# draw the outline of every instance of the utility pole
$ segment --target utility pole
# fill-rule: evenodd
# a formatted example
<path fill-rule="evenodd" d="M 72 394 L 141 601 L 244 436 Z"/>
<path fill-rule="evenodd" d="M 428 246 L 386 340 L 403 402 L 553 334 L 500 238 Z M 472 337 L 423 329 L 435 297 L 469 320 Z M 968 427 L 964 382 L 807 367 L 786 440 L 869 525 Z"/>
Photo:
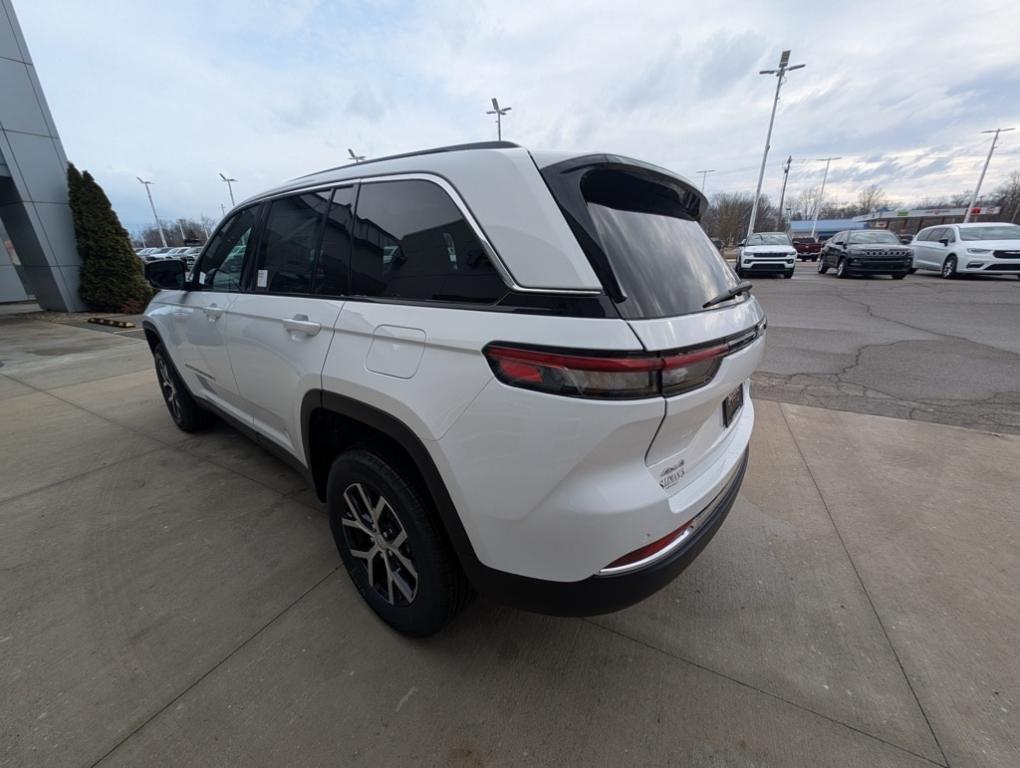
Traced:
<path fill-rule="evenodd" d="M 232 207 L 236 206 L 234 196 L 232 190 L 232 183 L 236 182 L 238 179 L 228 177 L 221 172 L 220 171 L 219 175 L 222 180 L 227 184 Z"/>
<path fill-rule="evenodd" d="M 363 162 L 367 158 L 363 155 L 359 155 L 354 152 L 350 147 L 348 150 L 350 158 L 356 164 Z"/>
<path fill-rule="evenodd" d="M 159 232 L 161 242 L 163 247 L 167 247 L 167 241 L 162 226 L 155 208 L 150 189 L 150 185 L 154 182 L 144 180 L 139 177 L 135 177 L 145 188 L 157 228 Z"/>
<path fill-rule="evenodd" d="M 1012 127 L 981 131 L 984 134 L 994 133 L 993 139 L 980 176 L 964 218 L 963 223 L 969 222 L 971 217 L 972 211 L 975 205 L 993 153 L 997 145 L 1000 133 L 1015 130 Z"/>
<path fill-rule="evenodd" d="M 707 176 L 707 175 L 711 173 L 715 172 L 715 169 L 709 169 L 705 170 L 699 170 L 695 172 L 702 175 L 701 190 L 704 194 Z"/>
<path fill-rule="evenodd" d="M 178 218 L 177 222 L 182 241 L 182 246 L 186 239 L 186 238 L 183 226 L 183 220 Z"/>
<path fill-rule="evenodd" d="M 513 107 L 505 107 L 501 108 L 499 105 L 496 97 L 492 97 L 491 101 L 493 109 L 486 112 L 486 114 L 495 114 L 497 122 L 497 137 L 500 142 L 501 140 L 501 117 L 506 115 Z"/>
<path fill-rule="evenodd" d="M 747 233 L 748 238 L 753 233 L 756 221 L 756 217 L 771 139 L 775 116 L 781 88 L 787 72 L 802 68 L 806 65 L 801 64 L 790 66 L 789 62 L 791 50 L 783 50 L 778 69 L 770 70 L 761 70 L 759 74 L 776 75 L 777 83 L 761 165 Z"/>
<path fill-rule="evenodd" d="M 787 158 L 783 169 L 784 175 L 778 207 L 780 220 L 778 229 L 782 229 L 783 217 L 783 208 L 789 173 L 792 162 L 792 155 Z"/>
<path fill-rule="evenodd" d="M 826 164 L 820 191 L 815 203 L 815 208 L 811 233 L 811 238 L 815 237 L 816 230 L 820 209 L 824 194 L 826 183 L 831 161 L 842 159 L 841 157 L 828 157 L 816 159 L 820 162 L 824 161 Z"/>

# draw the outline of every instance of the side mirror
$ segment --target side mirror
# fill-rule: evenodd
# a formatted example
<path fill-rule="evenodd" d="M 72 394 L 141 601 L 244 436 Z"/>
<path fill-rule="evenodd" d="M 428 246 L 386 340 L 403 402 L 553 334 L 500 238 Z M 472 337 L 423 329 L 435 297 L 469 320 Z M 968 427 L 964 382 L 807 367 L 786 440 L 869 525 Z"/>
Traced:
<path fill-rule="evenodd" d="M 186 266 L 183 261 L 175 259 L 166 259 L 151 262 L 145 265 L 144 274 L 147 281 L 155 288 L 166 290 L 183 290 L 185 286 Z"/>
<path fill-rule="evenodd" d="M 948 238 L 940 238 L 939 241 L 942 245 L 947 246 L 949 245 L 950 241 Z"/>
<path fill-rule="evenodd" d="M 746 240 L 742 240 L 738 243 L 738 247 L 745 247 L 746 245 Z"/>

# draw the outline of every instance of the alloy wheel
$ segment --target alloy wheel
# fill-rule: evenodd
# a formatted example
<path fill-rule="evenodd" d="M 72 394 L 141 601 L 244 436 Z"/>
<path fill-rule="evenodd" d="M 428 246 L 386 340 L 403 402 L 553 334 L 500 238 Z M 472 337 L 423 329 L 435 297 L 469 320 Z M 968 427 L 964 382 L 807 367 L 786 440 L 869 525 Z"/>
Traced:
<path fill-rule="evenodd" d="M 164 358 L 157 356 L 156 367 L 160 386 L 166 403 L 175 422 L 180 422 L 182 418 L 182 411 L 177 388 L 171 373 Z"/>
<path fill-rule="evenodd" d="M 391 605 L 407 605 L 413 602 L 418 590 L 418 575 L 407 534 L 399 518 L 386 498 L 370 486 L 361 482 L 348 485 L 343 492 L 344 506 L 340 516 L 346 545 L 351 555 L 361 561 L 372 589 Z"/>
<path fill-rule="evenodd" d="M 955 272 L 956 263 L 954 257 L 950 256 L 944 263 L 942 269 L 942 277 L 947 279 L 952 277 Z"/>

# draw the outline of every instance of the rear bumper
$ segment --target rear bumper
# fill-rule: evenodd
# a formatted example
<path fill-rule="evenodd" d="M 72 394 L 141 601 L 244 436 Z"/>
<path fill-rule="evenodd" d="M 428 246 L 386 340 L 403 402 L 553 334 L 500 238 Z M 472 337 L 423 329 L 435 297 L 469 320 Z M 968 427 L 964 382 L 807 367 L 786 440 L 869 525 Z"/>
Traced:
<path fill-rule="evenodd" d="M 578 582 L 557 582 L 520 576 L 484 567 L 472 574 L 472 581 L 479 592 L 496 601 L 529 611 L 560 616 L 578 616 L 595 615 L 619 610 L 642 600 L 663 588 L 689 566 L 718 531 L 735 501 L 746 470 L 748 455 L 746 448 L 736 468 L 715 497 L 703 509 L 704 521 L 685 543 L 662 558 L 638 570 L 618 575 L 596 575 Z"/>

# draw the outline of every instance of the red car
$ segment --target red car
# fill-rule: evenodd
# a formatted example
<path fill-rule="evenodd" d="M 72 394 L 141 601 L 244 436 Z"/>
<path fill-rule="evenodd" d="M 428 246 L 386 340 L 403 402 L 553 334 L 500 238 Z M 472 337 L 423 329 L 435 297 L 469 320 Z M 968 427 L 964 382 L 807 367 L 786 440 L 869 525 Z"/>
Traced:
<path fill-rule="evenodd" d="M 815 237 L 800 237 L 792 239 L 793 245 L 797 252 L 797 260 L 808 260 L 817 261 L 821 253 L 822 245 Z"/>

